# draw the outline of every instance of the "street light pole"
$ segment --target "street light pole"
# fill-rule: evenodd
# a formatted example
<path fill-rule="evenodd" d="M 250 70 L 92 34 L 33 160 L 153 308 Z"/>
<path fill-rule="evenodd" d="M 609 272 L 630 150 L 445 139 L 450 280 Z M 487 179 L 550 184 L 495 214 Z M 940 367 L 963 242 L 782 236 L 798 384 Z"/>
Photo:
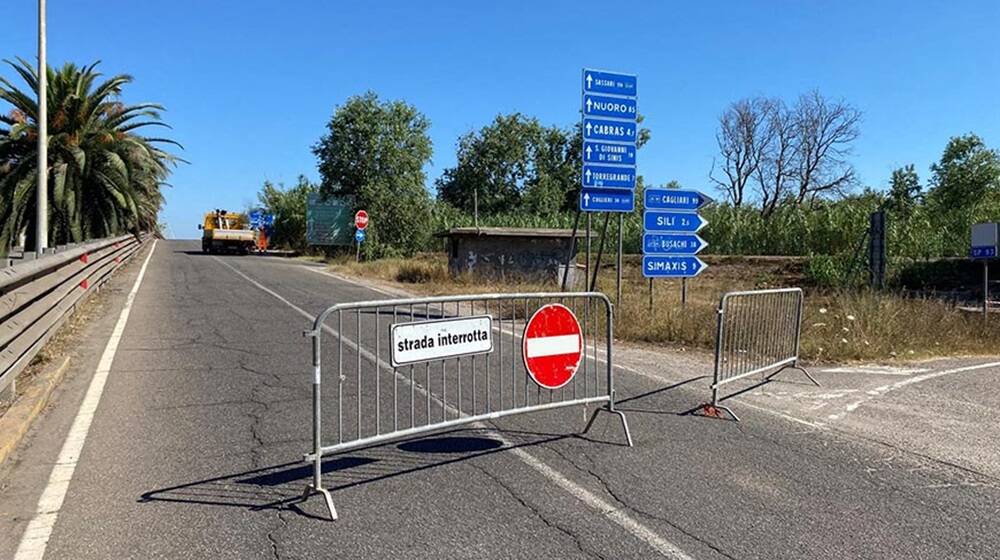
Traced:
<path fill-rule="evenodd" d="M 36 253 L 39 257 L 43 255 L 48 243 L 48 211 L 47 182 L 48 178 L 47 167 L 47 73 L 46 50 L 46 0 L 38 0 L 38 111 L 37 118 L 38 140 L 38 175 L 36 189 Z"/>

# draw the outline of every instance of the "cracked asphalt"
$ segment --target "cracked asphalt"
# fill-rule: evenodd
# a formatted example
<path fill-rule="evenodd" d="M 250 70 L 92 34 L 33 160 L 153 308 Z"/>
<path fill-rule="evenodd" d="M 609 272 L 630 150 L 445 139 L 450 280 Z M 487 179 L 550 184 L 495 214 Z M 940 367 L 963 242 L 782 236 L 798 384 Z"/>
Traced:
<path fill-rule="evenodd" d="M 664 542 L 696 559 L 735 558 L 997 558 L 1000 554 L 1000 480 L 988 470 L 959 465 L 843 431 L 813 428 L 752 409 L 741 409 L 742 424 L 686 414 L 705 393 L 654 371 L 678 364 L 668 354 L 641 375 L 620 371 L 616 383 L 620 408 L 627 413 L 636 447 L 623 447 L 620 423 L 611 415 L 601 415 L 590 433 L 578 434 L 586 421 L 578 407 L 500 419 L 490 427 L 471 426 L 332 456 L 324 460 L 324 484 L 332 490 L 341 519 L 327 522 L 321 498 L 297 501 L 312 471 L 300 458 L 310 447 L 311 346 L 301 333 L 310 323 L 294 306 L 313 316 L 333 303 L 384 298 L 368 288 L 306 271 L 302 263 L 267 258 L 203 256 L 194 241 L 159 242 L 144 280 L 73 479 L 47 549 L 47 558 L 657 558 Z M 115 319 L 105 317 L 95 323 L 73 355 L 73 370 L 12 465 L 0 475 L 0 558 L 10 558 L 35 507 Z M 137 273 L 135 262 L 108 289 L 126 291 Z M 374 332 L 347 333 L 372 345 Z"/>

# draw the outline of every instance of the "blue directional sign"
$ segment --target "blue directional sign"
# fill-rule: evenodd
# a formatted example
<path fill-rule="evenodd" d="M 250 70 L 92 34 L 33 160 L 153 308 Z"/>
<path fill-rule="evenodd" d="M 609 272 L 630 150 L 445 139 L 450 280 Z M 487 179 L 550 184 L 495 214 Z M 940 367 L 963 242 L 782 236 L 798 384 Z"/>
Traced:
<path fill-rule="evenodd" d="M 636 161 L 636 148 L 634 144 L 618 144 L 603 142 L 594 142 L 588 141 L 584 143 L 583 153 L 585 162 L 590 163 L 601 163 L 631 165 L 635 165 Z"/>
<path fill-rule="evenodd" d="M 598 93 L 627 96 L 637 96 L 637 76 L 624 74 L 584 69 L 583 74 L 583 91 L 586 93 Z"/>
<path fill-rule="evenodd" d="M 634 211 L 635 196 L 633 191 L 621 189 L 585 188 L 581 190 L 580 209 L 586 212 L 630 212 Z"/>
<path fill-rule="evenodd" d="M 695 256 L 668 256 L 646 255 L 643 259 L 643 275 L 648 278 L 683 278 L 696 276 L 702 272 L 707 266 L 702 260 Z"/>
<path fill-rule="evenodd" d="M 366 230 L 364 229 L 356 229 L 355 234 L 355 240 L 357 243 L 361 243 L 365 241 L 366 237 Z"/>
<path fill-rule="evenodd" d="M 269 227 L 273 226 L 274 220 L 274 215 L 267 213 L 261 209 L 254 209 L 249 212 L 248 217 L 251 228 L 255 229 L 263 227 Z"/>
<path fill-rule="evenodd" d="M 695 211 L 712 202 L 714 200 L 698 191 L 677 189 L 647 189 L 644 196 L 646 209 L 673 210 L 682 210 Z"/>
<path fill-rule="evenodd" d="M 699 235 L 678 233 L 645 233 L 643 237 L 643 254 L 650 255 L 696 255 L 709 245 Z"/>
<path fill-rule="evenodd" d="M 977 259 L 982 259 L 995 258 L 997 255 L 997 246 L 979 246 L 977 247 L 972 247 L 970 251 L 970 258 Z"/>
<path fill-rule="evenodd" d="M 585 164 L 583 167 L 583 183 L 584 187 L 597 187 L 627 189 L 635 189 L 636 179 L 635 167 L 619 167 Z"/>
<path fill-rule="evenodd" d="M 584 115 L 589 116 L 618 118 L 632 120 L 636 120 L 637 116 L 637 100 L 634 98 L 622 98 L 600 95 L 591 95 L 589 94 L 584 96 L 583 109 Z"/>
<path fill-rule="evenodd" d="M 584 140 L 581 176 L 580 210 L 588 212 L 633 212 L 635 207 L 634 190 L 637 182 L 636 161 L 636 143 L 638 134 L 637 89 L 637 78 L 631 75 L 584 69 L 582 76 L 582 128 Z"/>
<path fill-rule="evenodd" d="M 654 211 L 646 211 L 644 214 L 644 229 L 648 232 L 671 232 L 696 233 L 706 226 L 708 222 L 698 214 L 686 212 Z"/>
<path fill-rule="evenodd" d="M 635 143 L 637 136 L 637 124 L 633 122 L 620 121 L 591 118 L 584 118 L 583 123 L 584 138 L 587 140 L 604 140 Z"/>

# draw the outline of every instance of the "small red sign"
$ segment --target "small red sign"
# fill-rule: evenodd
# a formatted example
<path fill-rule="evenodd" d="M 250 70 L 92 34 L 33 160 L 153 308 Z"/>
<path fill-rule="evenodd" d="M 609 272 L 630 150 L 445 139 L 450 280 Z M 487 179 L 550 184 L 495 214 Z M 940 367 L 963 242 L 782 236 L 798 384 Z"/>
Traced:
<path fill-rule="evenodd" d="M 522 340 L 522 353 L 525 367 L 531 377 L 539 386 L 549 389 L 557 389 L 567 384 L 574 376 L 578 370 L 582 355 L 582 343 L 581 328 L 577 319 L 571 310 L 560 304 L 548 304 L 537 310 L 527 322 Z"/>
<path fill-rule="evenodd" d="M 357 229 L 365 230 L 369 222 L 369 218 L 368 213 L 364 210 L 359 210 L 355 216 L 355 225 Z"/>

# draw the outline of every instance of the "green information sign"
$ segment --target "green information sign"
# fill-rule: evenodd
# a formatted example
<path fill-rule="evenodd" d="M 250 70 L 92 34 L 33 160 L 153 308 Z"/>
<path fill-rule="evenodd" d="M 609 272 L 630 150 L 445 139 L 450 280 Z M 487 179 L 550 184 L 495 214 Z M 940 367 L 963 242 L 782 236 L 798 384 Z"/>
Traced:
<path fill-rule="evenodd" d="M 309 245 L 326 246 L 354 246 L 354 200 L 352 196 L 331 196 L 325 199 L 321 199 L 318 194 L 310 194 L 307 200 L 307 226 L 306 237 Z"/>

